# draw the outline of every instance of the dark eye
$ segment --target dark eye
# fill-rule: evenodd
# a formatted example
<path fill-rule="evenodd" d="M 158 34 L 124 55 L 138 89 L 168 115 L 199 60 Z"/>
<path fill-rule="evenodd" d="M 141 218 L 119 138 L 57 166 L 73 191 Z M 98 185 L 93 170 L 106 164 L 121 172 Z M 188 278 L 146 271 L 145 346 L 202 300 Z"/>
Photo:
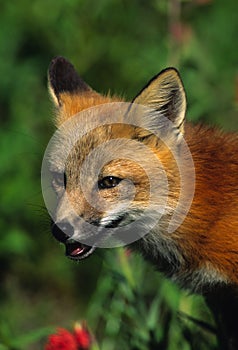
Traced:
<path fill-rule="evenodd" d="M 65 171 L 64 174 L 63 181 L 64 187 L 66 190 L 67 182 L 67 177 Z"/>
<path fill-rule="evenodd" d="M 112 176 L 108 176 L 98 181 L 98 185 L 99 189 L 109 189 L 117 186 L 117 185 L 123 180 L 117 177 Z"/>
<path fill-rule="evenodd" d="M 53 181 L 52 179 L 53 186 L 62 187 L 66 188 L 67 182 L 66 174 L 65 173 L 61 173 L 55 172 L 51 175 L 53 176 Z"/>

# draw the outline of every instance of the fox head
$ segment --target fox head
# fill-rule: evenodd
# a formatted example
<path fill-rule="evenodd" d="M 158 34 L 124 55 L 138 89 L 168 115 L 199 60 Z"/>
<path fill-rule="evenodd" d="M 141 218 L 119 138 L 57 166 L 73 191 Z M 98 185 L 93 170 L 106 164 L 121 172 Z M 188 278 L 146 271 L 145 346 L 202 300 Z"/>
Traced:
<path fill-rule="evenodd" d="M 49 157 L 50 170 L 52 175 L 52 185 L 57 195 L 56 206 L 53 213 L 52 234 L 66 246 L 66 255 L 73 259 L 81 259 L 87 257 L 98 247 L 107 247 L 123 244 L 130 244 L 141 249 L 152 249 L 153 242 L 160 242 L 162 256 L 165 245 L 173 244 L 172 234 L 168 233 L 169 224 L 178 205 L 180 189 L 181 173 L 177 160 L 181 153 L 184 128 L 186 101 L 183 85 L 176 69 L 170 67 L 154 77 L 129 104 L 116 97 L 104 96 L 96 92 L 83 81 L 70 62 L 61 57 L 56 57 L 51 63 L 49 70 L 49 88 L 55 107 L 55 123 L 58 129 Z"/>

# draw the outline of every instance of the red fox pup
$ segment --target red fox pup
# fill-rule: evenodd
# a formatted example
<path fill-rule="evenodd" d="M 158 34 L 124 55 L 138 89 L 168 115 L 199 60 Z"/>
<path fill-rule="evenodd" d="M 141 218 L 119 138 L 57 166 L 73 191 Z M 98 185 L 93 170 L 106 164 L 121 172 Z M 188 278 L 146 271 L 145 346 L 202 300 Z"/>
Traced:
<path fill-rule="evenodd" d="M 166 69 L 152 79 L 139 93 L 130 104 L 117 97 L 103 96 L 90 88 L 78 75 L 71 63 L 61 57 L 57 57 L 52 62 L 49 69 L 49 87 L 56 109 L 56 125 L 59 129 L 59 137 L 50 156 L 50 169 L 52 173 L 54 190 L 57 194 L 57 205 L 53 217 L 52 232 L 55 237 L 66 246 L 66 255 L 75 260 L 83 259 L 93 253 L 97 247 L 107 246 L 108 235 L 115 236 L 134 250 L 139 252 L 159 270 L 183 287 L 200 293 L 221 285 L 238 285 L 238 135 L 199 125 L 193 125 L 185 122 L 186 100 L 184 88 L 178 72 L 173 68 Z"/>

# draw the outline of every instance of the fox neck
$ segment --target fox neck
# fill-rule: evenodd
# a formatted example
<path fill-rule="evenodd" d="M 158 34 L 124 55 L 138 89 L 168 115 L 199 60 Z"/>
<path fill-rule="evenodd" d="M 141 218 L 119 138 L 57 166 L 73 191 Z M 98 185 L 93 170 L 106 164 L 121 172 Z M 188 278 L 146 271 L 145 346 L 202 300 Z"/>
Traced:
<path fill-rule="evenodd" d="M 133 247 L 138 250 L 161 271 L 184 287 L 197 292 L 201 292 L 205 289 L 214 287 L 218 284 L 238 283 L 238 218 L 237 214 L 238 208 L 238 197 L 233 194 L 238 193 L 238 183 L 237 179 L 238 169 L 238 163 L 236 156 L 238 149 L 238 138 L 233 135 L 222 133 L 213 129 L 187 125 L 185 132 L 185 137 L 193 157 L 196 175 L 195 192 L 192 204 L 186 218 L 177 230 L 171 234 L 167 232 L 167 221 L 170 217 L 164 218 L 164 222 L 158 226 L 137 243 Z"/>

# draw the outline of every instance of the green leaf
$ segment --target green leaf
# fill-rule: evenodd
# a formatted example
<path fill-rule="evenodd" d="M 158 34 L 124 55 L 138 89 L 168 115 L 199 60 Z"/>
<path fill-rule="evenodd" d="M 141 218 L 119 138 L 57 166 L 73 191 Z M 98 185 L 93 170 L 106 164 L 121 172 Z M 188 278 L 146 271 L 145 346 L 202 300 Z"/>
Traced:
<path fill-rule="evenodd" d="M 10 342 L 10 346 L 14 348 L 21 349 L 25 349 L 26 346 L 30 344 L 32 344 L 38 341 L 43 338 L 48 336 L 56 331 L 56 328 L 52 327 L 45 327 L 47 328 L 42 328 L 23 335 L 18 337 Z"/>

